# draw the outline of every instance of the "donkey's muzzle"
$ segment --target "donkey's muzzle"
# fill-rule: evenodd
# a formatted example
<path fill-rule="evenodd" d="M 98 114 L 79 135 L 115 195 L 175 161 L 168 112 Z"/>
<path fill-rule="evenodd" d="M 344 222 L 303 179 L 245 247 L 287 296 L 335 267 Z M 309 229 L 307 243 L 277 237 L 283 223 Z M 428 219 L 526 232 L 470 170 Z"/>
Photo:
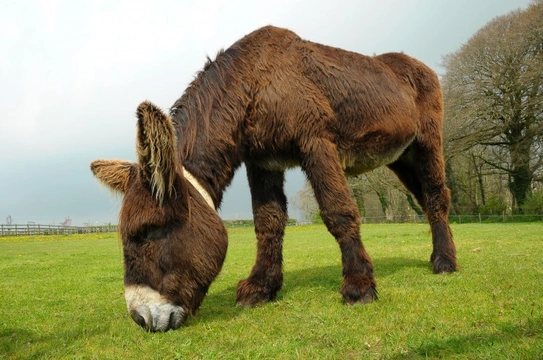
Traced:
<path fill-rule="evenodd" d="M 185 322 L 187 317 L 182 308 L 178 307 L 170 307 L 172 308 L 160 309 L 163 311 L 154 311 L 150 308 L 145 306 L 139 306 L 139 307 L 130 311 L 130 314 L 132 318 L 136 323 L 147 331 L 156 332 L 164 332 L 170 330 L 174 330 L 180 327 Z"/>
<path fill-rule="evenodd" d="M 169 302 L 161 295 L 156 291 L 146 286 L 131 285 L 125 287 L 125 296 L 128 310 L 132 318 L 136 323 L 147 331 L 158 332 L 163 332 L 179 328 L 186 320 L 188 315 L 181 306 L 174 305 Z"/>

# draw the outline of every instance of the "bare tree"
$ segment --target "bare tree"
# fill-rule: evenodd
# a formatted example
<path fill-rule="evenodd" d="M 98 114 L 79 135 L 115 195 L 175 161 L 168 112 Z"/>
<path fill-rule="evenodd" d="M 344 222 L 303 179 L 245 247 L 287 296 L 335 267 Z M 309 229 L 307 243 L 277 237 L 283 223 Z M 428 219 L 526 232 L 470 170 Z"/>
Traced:
<path fill-rule="evenodd" d="M 446 73 L 443 78 L 446 113 L 446 150 L 448 161 L 456 156 L 469 154 L 472 163 L 470 167 L 478 172 L 476 176 L 479 193 L 484 204 L 486 195 L 484 191 L 482 174 L 490 169 L 498 173 L 507 175 L 508 188 L 512 196 L 514 209 L 520 213 L 534 181 L 541 181 L 543 160 L 543 0 L 533 1 L 525 11 L 516 11 L 494 19 L 481 29 L 458 51 L 445 57 L 444 62 Z"/>
<path fill-rule="evenodd" d="M 310 183 L 306 180 L 303 187 L 297 194 L 295 197 L 291 198 L 291 203 L 301 212 L 307 222 L 308 221 L 313 222 L 317 213 L 319 212 L 319 208 L 312 189 Z"/>

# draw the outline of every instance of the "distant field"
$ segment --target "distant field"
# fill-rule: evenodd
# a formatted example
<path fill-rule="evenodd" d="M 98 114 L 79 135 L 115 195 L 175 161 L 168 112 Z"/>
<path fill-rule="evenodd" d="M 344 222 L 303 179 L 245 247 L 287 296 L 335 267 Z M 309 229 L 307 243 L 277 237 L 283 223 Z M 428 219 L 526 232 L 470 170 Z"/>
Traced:
<path fill-rule="evenodd" d="M 371 305 L 349 307 L 343 305 L 338 290 L 341 283 L 340 253 L 336 243 L 323 226 L 294 226 L 287 229 L 284 254 L 285 284 L 276 301 L 253 309 L 244 309 L 234 306 L 236 283 L 248 275 L 254 260 L 255 244 L 252 227 L 231 229 L 229 251 L 222 273 L 212 286 L 197 315 L 179 330 L 155 334 L 145 333 L 127 315 L 122 286 L 122 249 L 116 234 L 60 235 L 0 238 L 0 359 L 52 358 L 117 359 L 425 359 L 543 359 L 543 223 L 516 224 L 465 224 L 453 226 L 461 270 L 455 274 L 433 275 L 429 262 L 431 243 L 428 225 L 422 224 L 366 225 L 362 227 L 363 241 L 374 262 L 380 299 Z"/>

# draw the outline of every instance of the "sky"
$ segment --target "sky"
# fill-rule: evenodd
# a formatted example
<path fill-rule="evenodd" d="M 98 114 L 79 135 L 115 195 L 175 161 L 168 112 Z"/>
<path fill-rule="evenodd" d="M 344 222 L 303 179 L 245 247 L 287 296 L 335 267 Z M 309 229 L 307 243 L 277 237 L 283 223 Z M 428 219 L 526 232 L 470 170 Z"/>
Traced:
<path fill-rule="evenodd" d="M 369 55 L 393 51 L 402 51 L 423 61 L 439 73 L 443 73 L 442 57 L 457 50 L 479 29 L 496 16 L 527 7 L 531 0 L 303 0 L 280 0 L 270 1 L 242 0 L 124 1 L 0 0 L 0 129 L 0 224 L 10 215 L 14 223 L 58 224 L 70 216 L 73 225 L 117 223 L 121 198 L 112 194 L 92 176 L 89 167 L 91 161 L 102 158 L 135 160 L 135 110 L 141 101 L 150 100 L 167 111 L 203 66 L 208 55 L 213 59 L 216 53 L 257 28 L 270 24 L 291 29 L 305 39 Z M 252 218 L 249 190 L 244 169 L 240 168 L 226 193 L 219 214 L 225 219 Z M 303 186 L 304 177 L 300 170 L 290 170 L 287 174 L 286 194 L 291 200 Z M 291 204 L 288 211 L 291 217 L 301 217 Z"/>

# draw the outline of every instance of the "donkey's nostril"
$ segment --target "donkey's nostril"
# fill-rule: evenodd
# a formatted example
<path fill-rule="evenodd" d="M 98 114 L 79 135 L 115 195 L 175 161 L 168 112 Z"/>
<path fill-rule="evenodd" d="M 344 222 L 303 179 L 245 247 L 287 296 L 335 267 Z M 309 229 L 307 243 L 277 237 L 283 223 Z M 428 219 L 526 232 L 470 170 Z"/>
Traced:
<path fill-rule="evenodd" d="M 144 328 L 146 327 L 145 319 L 140 315 L 135 315 L 137 316 L 133 316 L 134 321 L 140 326 Z"/>
<path fill-rule="evenodd" d="M 175 329 L 176 323 L 175 315 L 174 312 L 171 312 L 169 318 L 168 327 L 171 329 Z"/>
<path fill-rule="evenodd" d="M 182 308 L 178 308 L 173 310 L 170 314 L 169 319 L 169 328 L 173 330 L 178 329 L 186 320 L 188 316 L 188 314 L 187 314 L 180 309 Z"/>
<path fill-rule="evenodd" d="M 129 312 L 132 318 L 137 324 L 143 328 L 148 329 L 152 326 L 152 319 L 151 314 L 148 308 L 141 306 L 139 306 L 139 307 Z"/>

